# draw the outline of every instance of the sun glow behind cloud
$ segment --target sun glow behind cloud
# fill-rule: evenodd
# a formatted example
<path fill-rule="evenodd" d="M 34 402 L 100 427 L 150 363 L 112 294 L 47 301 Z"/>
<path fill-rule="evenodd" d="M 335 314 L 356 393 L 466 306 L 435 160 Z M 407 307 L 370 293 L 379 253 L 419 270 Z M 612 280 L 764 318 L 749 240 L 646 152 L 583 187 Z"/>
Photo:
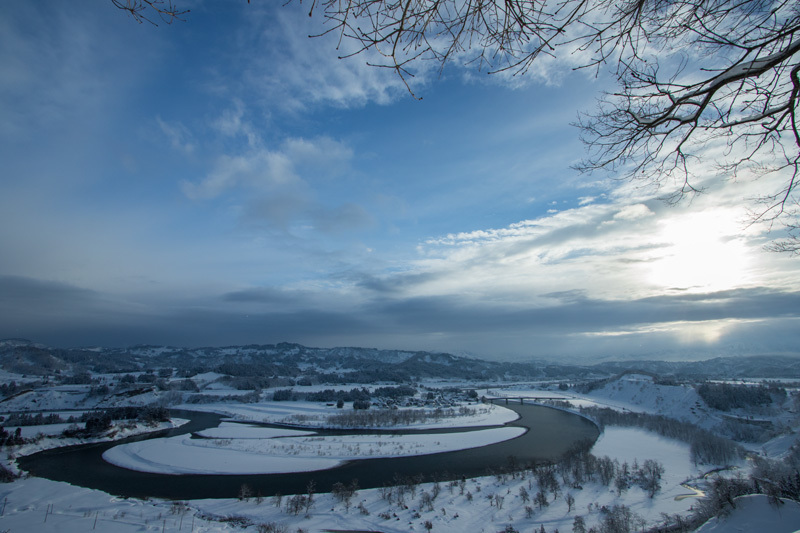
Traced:
<path fill-rule="evenodd" d="M 726 290 L 750 285 L 752 281 L 749 269 L 753 250 L 747 247 L 742 237 L 742 222 L 734 220 L 731 210 L 713 209 L 698 213 L 691 213 L 668 217 L 660 222 L 661 229 L 654 237 L 654 244 L 661 245 L 648 268 L 647 281 L 659 288 L 703 292 Z"/>

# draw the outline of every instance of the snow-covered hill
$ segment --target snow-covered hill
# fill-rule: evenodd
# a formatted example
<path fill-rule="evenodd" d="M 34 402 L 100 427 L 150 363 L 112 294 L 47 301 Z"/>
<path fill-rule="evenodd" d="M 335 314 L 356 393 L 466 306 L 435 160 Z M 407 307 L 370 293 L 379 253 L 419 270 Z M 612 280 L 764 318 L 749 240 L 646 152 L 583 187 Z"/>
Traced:
<path fill-rule="evenodd" d="M 713 426 L 718 422 L 717 418 L 705 404 L 693 386 L 687 384 L 679 385 L 668 385 L 656 383 L 653 377 L 645 374 L 629 373 L 609 382 L 602 387 L 592 391 L 587 395 L 601 405 L 606 405 L 619 409 L 657 414 L 707 427 L 711 417 Z"/>
<path fill-rule="evenodd" d="M 734 502 L 736 506 L 727 513 L 711 519 L 696 531 L 696 533 L 736 533 L 747 532 L 794 533 L 800 530 L 800 503 L 789 500 L 781 500 L 781 504 L 775 505 L 770 503 L 768 497 L 764 495 L 749 495 L 736 498 Z"/>

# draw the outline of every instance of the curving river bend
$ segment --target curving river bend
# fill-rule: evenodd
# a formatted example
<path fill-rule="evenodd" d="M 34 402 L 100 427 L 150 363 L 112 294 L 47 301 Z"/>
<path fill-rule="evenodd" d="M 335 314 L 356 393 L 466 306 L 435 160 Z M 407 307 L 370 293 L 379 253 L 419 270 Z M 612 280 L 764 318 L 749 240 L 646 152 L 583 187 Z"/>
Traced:
<path fill-rule="evenodd" d="M 190 433 L 217 426 L 223 417 L 217 414 L 189 411 L 171 411 L 175 417 L 188 418 L 190 422 L 178 428 L 108 443 L 82 445 L 48 450 L 17 459 L 19 466 L 33 475 L 95 489 L 124 497 L 180 499 L 225 498 L 236 497 L 243 483 L 249 485 L 255 494 L 265 495 L 304 493 L 310 481 L 316 482 L 316 492 L 329 492 L 335 482 L 347 483 L 356 478 L 361 488 L 374 488 L 393 483 L 396 476 L 424 476 L 425 480 L 480 476 L 508 465 L 511 456 L 520 464 L 555 461 L 578 442 L 597 439 L 599 431 L 591 421 L 572 413 L 537 405 L 507 405 L 521 417 L 507 425 L 527 428 L 526 433 L 512 440 L 472 449 L 411 457 L 356 460 L 329 470 L 284 474 L 238 475 L 170 475 L 138 472 L 118 467 L 104 461 L 101 456 L 105 450 L 125 442 Z"/>

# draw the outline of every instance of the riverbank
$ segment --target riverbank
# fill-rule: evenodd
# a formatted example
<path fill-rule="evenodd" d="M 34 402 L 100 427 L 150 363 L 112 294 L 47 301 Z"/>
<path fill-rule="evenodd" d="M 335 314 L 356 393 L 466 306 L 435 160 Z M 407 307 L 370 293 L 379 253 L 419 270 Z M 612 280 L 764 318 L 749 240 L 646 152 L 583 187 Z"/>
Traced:
<path fill-rule="evenodd" d="M 683 446 L 640 430 L 631 431 L 609 427 L 593 451 L 599 454 L 613 453 L 618 462 L 626 460 L 629 448 L 634 448 L 637 458 L 655 458 L 667 466 L 664 487 L 652 499 L 641 489 L 633 487 L 618 495 L 613 486 L 604 486 L 597 482 L 585 482 L 579 490 L 565 485 L 557 498 L 548 492 L 547 505 L 541 508 L 531 501 L 525 501 L 520 489 L 530 490 L 528 498 L 533 499 L 537 484 L 535 475 L 484 475 L 462 480 L 417 483 L 393 492 L 383 488 L 366 489 L 361 483 L 348 502 L 317 487 L 310 507 L 294 514 L 289 505 L 292 496 L 259 496 L 255 486 L 247 498 L 200 499 L 179 503 L 151 498 L 147 500 L 116 498 L 102 492 L 37 478 L 32 478 L 0 486 L 0 499 L 7 501 L 2 527 L 16 531 L 36 530 L 45 533 L 81 533 L 92 530 L 119 533 L 174 531 L 192 531 L 196 533 L 258 533 L 257 525 L 272 524 L 293 532 L 301 528 L 309 533 L 333 529 L 406 533 L 410 531 L 425 531 L 425 522 L 430 522 L 437 533 L 494 533 L 511 526 L 520 531 L 537 530 L 542 524 L 547 531 L 571 531 L 575 516 L 582 516 L 587 528 L 598 525 L 606 516 L 603 510 L 624 504 L 651 525 L 659 523 L 662 513 L 686 513 L 693 500 L 675 501 L 673 494 L 686 491 L 674 485 L 670 470 L 681 473 L 692 469 L 688 453 Z M 568 511 L 567 493 L 575 499 Z M 526 516 L 526 506 L 531 507 L 531 517 Z M 422 505 L 431 497 L 432 506 Z M 305 486 L 299 494 L 308 494 Z"/>
<path fill-rule="evenodd" d="M 576 415 L 539 406 L 511 406 L 520 418 L 508 424 L 508 428 L 521 428 L 525 431 L 521 436 L 503 442 L 457 451 L 409 457 L 369 459 L 348 462 L 325 471 L 262 475 L 199 475 L 185 476 L 138 472 L 111 465 L 102 459 L 102 455 L 115 444 L 81 447 L 67 451 L 46 452 L 20 459 L 20 466 L 35 475 L 103 491 L 125 497 L 158 497 L 174 499 L 195 499 L 235 497 L 243 484 L 264 495 L 303 493 L 312 480 L 321 492 L 330 491 L 334 484 L 358 479 L 361 487 L 378 487 L 396 483 L 396 478 L 417 477 L 447 479 L 482 476 L 488 471 L 505 468 L 511 456 L 519 464 L 531 464 L 556 460 L 577 443 L 597 439 L 598 432 L 593 424 Z M 192 431 L 200 431 L 219 425 L 219 414 L 204 427 L 193 420 Z M 206 413 L 191 415 L 192 418 L 211 415 Z M 460 433 L 460 438 L 465 439 L 468 434 Z M 164 436 L 178 436 L 174 433 Z"/>

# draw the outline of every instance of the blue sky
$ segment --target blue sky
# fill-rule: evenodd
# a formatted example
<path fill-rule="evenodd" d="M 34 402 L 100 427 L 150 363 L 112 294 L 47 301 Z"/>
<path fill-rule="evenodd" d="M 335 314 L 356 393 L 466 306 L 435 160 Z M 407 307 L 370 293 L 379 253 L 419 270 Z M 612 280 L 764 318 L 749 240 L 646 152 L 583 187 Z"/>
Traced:
<path fill-rule="evenodd" d="M 497 359 L 558 358 L 702 357 L 746 353 L 797 353 L 800 260 L 762 250 L 778 232 L 746 224 L 745 201 L 770 184 L 708 180 L 709 192 L 677 206 L 667 206 L 645 185 L 570 170 L 586 154 L 572 123 L 580 110 L 590 110 L 608 80 L 570 71 L 567 63 L 548 62 L 525 77 L 492 76 L 456 65 L 440 74 L 424 65 L 413 82 L 418 101 L 390 71 L 366 66 L 367 55 L 339 61 L 333 37 L 308 39 L 322 27 L 298 5 L 186 1 L 187 21 L 156 27 L 135 22 L 107 1 L 79 7 L 45 1 L 0 3 L 0 311 L 0 337 L 23 337 L 56 345 L 123 345 L 149 343 L 200 346 L 290 341 L 317 346 L 362 346 L 446 351 Z"/>

